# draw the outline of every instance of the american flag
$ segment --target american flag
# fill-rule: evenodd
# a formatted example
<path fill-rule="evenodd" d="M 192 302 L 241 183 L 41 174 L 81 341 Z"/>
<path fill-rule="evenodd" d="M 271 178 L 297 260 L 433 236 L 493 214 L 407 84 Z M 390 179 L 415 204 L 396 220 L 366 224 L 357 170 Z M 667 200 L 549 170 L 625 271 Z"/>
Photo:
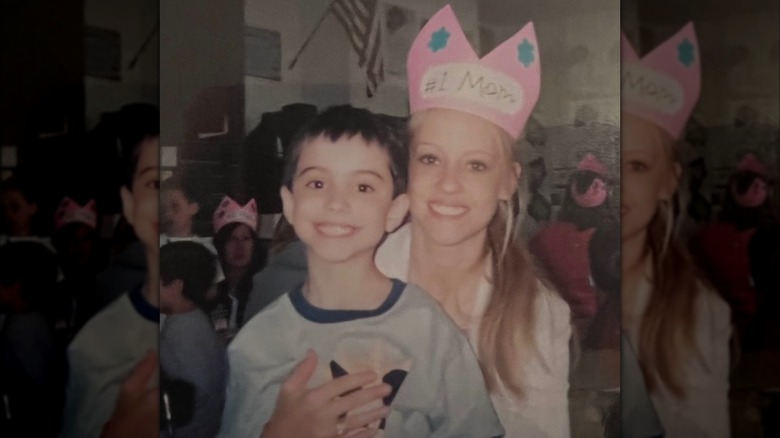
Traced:
<path fill-rule="evenodd" d="M 377 0 L 335 0 L 331 6 L 333 12 L 345 29 L 352 46 L 359 57 L 359 66 L 366 69 L 367 81 L 366 93 L 368 97 L 372 97 L 376 92 L 378 86 L 384 80 L 383 67 L 383 57 L 381 39 L 381 26 Z"/>

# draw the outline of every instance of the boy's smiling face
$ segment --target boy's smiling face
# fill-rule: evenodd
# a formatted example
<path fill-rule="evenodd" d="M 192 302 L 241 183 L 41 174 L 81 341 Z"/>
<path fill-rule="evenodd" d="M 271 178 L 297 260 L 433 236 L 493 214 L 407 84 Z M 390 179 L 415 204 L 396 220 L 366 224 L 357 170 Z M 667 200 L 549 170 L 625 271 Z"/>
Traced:
<path fill-rule="evenodd" d="M 386 232 L 395 229 L 404 218 L 408 207 L 408 202 L 405 193 L 393 199 L 393 184 L 388 153 L 375 143 L 367 143 L 362 136 L 356 135 L 350 138 L 342 137 L 334 142 L 322 135 L 303 143 L 291 190 L 284 186 L 281 190 L 285 216 L 294 227 L 297 235 L 308 247 L 311 255 L 330 263 L 348 262 L 362 255 L 372 257 L 376 247 Z"/>

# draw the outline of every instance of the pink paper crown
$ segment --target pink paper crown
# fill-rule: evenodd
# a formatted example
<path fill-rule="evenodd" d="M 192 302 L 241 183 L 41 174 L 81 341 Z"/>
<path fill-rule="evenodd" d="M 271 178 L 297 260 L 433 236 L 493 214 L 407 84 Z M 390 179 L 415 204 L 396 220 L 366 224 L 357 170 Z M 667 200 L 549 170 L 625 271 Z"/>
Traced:
<path fill-rule="evenodd" d="M 231 223 L 242 223 L 248 225 L 252 230 L 256 230 L 257 224 L 257 216 L 258 216 L 256 203 L 254 199 L 250 200 L 246 205 L 242 206 L 235 202 L 231 197 L 225 196 L 214 213 L 213 218 L 214 233 L 215 234 L 225 226 Z"/>
<path fill-rule="evenodd" d="M 584 171 L 588 170 L 601 175 L 606 175 L 607 171 L 606 166 L 602 162 L 598 160 L 596 156 L 591 153 L 587 153 L 583 159 L 579 162 L 576 168 L 579 171 Z"/>
<path fill-rule="evenodd" d="M 623 110 L 643 118 L 662 128 L 675 139 L 679 139 L 699 98 L 701 69 L 698 42 L 693 23 L 688 23 L 677 33 L 640 60 L 625 34 L 621 34 L 622 44 L 621 106 Z"/>
<path fill-rule="evenodd" d="M 89 200 L 84 206 L 79 205 L 69 197 L 65 197 L 60 203 L 54 214 L 55 228 L 57 230 L 70 223 L 81 223 L 87 225 L 92 229 L 96 229 L 97 223 L 97 213 L 96 204 L 94 199 Z"/>
<path fill-rule="evenodd" d="M 501 127 L 515 139 L 519 137 L 539 97 L 540 85 L 540 64 L 538 46 L 533 24 L 529 22 L 519 31 L 480 60 L 468 41 L 451 7 L 447 5 L 432 16 L 418 34 L 411 47 L 407 60 L 408 81 L 411 113 L 431 108 L 444 108 L 464 111 L 486 119 Z"/>
<path fill-rule="evenodd" d="M 768 177 L 769 173 L 767 166 L 757 159 L 757 157 L 752 153 L 748 153 L 740 162 L 737 167 L 737 171 L 750 171 L 760 175 L 766 179 Z"/>

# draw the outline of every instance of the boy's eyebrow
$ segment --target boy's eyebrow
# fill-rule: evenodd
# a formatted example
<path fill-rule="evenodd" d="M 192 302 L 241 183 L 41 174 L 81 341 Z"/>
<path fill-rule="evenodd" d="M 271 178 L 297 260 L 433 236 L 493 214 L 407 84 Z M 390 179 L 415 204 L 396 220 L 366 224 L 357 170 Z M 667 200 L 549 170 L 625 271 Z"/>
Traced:
<path fill-rule="evenodd" d="M 307 172 L 309 171 L 316 170 L 322 170 L 322 168 L 317 166 L 310 166 L 298 172 L 297 176 L 301 176 Z"/>
<path fill-rule="evenodd" d="M 160 167 L 158 166 L 149 166 L 139 171 L 137 174 L 139 177 L 141 176 L 147 172 L 152 171 L 159 171 Z"/>
<path fill-rule="evenodd" d="M 377 172 L 370 170 L 361 170 L 354 172 L 357 174 L 368 174 L 376 176 L 378 178 L 383 181 L 384 179 L 382 175 Z"/>

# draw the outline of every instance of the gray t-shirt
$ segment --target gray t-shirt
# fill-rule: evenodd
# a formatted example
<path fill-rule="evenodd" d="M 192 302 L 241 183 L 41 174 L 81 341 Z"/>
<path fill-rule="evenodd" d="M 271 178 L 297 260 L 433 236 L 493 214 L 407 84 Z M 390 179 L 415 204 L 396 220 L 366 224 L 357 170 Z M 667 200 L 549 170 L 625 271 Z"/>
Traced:
<path fill-rule="evenodd" d="M 186 313 L 167 315 L 164 321 L 160 336 L 160 369 L 169 377 L 192 384 L 195 390 L 194 397 L 194 409 L 191 422 L 175 430 L 175 437 L 212 438 L 218 433 L 224 401 L 227 372 L 226 346 L 214 329 L 208 316 L 200 308 Z M 160 436 L 169 436 L 164 428 Z"/>
<path fill-rule="evenodd" d="M 375 310 L 365 311 L 320 309 L 308 303 L 299 287 L 277 300 L 245 324 L 228 349 L 230 368 L 226 402 L 220 437 L 258 437 L 273 412 L 281 384 L 310 348 L 317 352 L 319 362 L 309 385 L 315 387 L 342 375 L 372 369 L 395 390 L 384 401 L 392 410 L 377 436 L 389 438 L 438 437 L 488 438 L 503 435 L 504 431 L 495 412 L 476 358 L 465 337 L 434 300 L 418 287 L 393 279 L 393 289 L 384 303 Z M 360 411 L 381 407 L 382 400 L 375 405 L 365 406 Z"/>
<path fill-rule="evenodd" d="M 66 402 L 61 437 L 86 438 L 98 437 L 104 425 L 112 415 L 122 382 L 150 349 L 159 351 L 159 310 L 148 303 L 143 297 L 140 287 L 122 295 L 91 319 L 77 335 L 68 348 L 69 376 L 66 393 Z M 157 386 L 156 382 L 149 385 Z"/>

